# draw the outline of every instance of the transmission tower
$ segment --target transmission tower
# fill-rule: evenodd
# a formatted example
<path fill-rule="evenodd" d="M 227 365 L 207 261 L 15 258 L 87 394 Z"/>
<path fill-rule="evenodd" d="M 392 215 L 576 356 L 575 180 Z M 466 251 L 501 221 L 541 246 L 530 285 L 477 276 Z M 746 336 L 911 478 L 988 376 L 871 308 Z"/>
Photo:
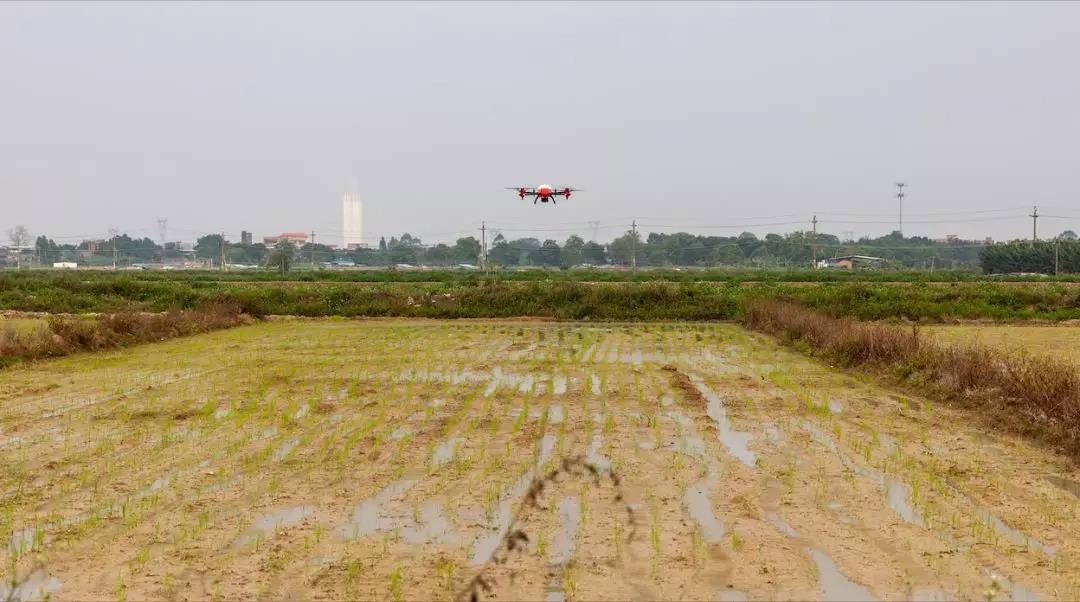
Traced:
<path fill-rule="evenodd" d="M 902 238 L 903 235 L 903 220 L 902 218 L 903 202 L 904 197 L 906 196 L 903 190 L 906 184 L 902 182 L 896 183 L 897 191 L 896 197 L 897 197 L 899 204 L 899 225 L 898 230 Z"/>
<path fill-rule="evenodd" d="M 598 235 L 598 231 L 600 224 L 600 222 L 596 220 L 591 220 L 587 222 L 589 224 L 592 233 L 591 238 L 591 242 L 596 242 Z"/>
<path fill-rule="evenodd" d="M 157 224 L 159 237 L 159 241 L 163 248 L 167 240 L 167 218 L 157 218 Z"/>

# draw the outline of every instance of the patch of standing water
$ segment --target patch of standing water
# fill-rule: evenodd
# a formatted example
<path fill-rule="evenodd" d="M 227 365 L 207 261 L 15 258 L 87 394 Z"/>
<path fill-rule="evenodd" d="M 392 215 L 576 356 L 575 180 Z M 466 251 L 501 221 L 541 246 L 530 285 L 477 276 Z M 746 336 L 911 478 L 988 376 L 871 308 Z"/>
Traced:
<path fill-rule="evenodd" d="M 382 507 L 387 503 L 405 493 L 418 482 L 414 479 L 402 479 L 386 486 L 374 496 L 360 503 L 354 510 L 352 519 L 341 528 L 342 536 L 347 539 L 353 539 L 376 533 L 386 527 L 393 528 L 393 521 L 383 515 Z"/>
<path fill-rule="evenodd" d="M 310 409 L 310 404 L 305 404 L 299 408 L 294 415 L 292 419 L 300 419 L 304 417 L 309 413 Z"/>
<path fill-rule="evenodd" d="M 718 438 L 731 454 L 746 465 L 753 468 L 756 464 L 756 454 L 748 448 L 749 442 L 753 438 L 752 434 L 733 430 L 720 397 L 707 386 L 700 378 L 695 376 L 691 379 L 693 384 L 707 401 L 707 413 L 716 425 Z"/>
<path fill-rule="evenodd" d="M 9 540 L 8 547 L 9 554 L 14 558 L 18 558 L 42 546 L 46 543 L 44 530 L 32 527 L 29 527 L 13 532 Z"/>
<path fill-rule="evenodd" d="M 227 416 L 230 412 L 230 408 L 220 408 L 215 411 L 213 417 L 219 420 Z"/>
<path fill-rule="evenodd" d="M 699 459 L 705 459 L 707 456 L 706 448 L 702 439 L 698 437 L 692 420 L 680 411 L 671 411 L 667 414 L 677 425 L 680 431 L 680 435 L 675 444 L 674 451 L 692 457 Z"/>
<path fill-rule="evenodd" d="M 552 543 L 553 550 L 549 558 L 549 565 L 555 568 L 565 567 L 572 559 L 577 544 L 576 540 L 581 521 L 581 509 L 579 500 L 575 495 L 561 499 L 558 509 L 561 526 Z M 562 575 L 557 573 L 549 583 L 546 591 L 545 602 L 561 602 L 566 600 L 566 595 Z"/>
<path fill-rule="evenodd" d="M 403 426 L 399 426 L 390 434 L 390 438 L 394 440 L 398 440 L 402 439 L 407 436 L 412 434 L 412 430 L 407 427 Z"/>
<path fill-rule="evenodd" d="M 546 434 L 541 438 L 540 445 L 540 455 L 537 463 L 538 467 L 542 467 L 550 458 L 555 446 L 556 440 L 556 435 L 552 434 Z"/>
<path fill-rule="evenodd" d="M 884 491 L 887 505 L 905 521 L 914 525 L 924 526 L 924 522 L 921 516 L 910 503 L 911 489 L 899 479 L 862 466 L 840 453 L 836 444 L 830 436 L 808 421 L 804 421 L 803 426 L 810 434 L 814 440 L 840 456 L 841 461 L 847 469 L 877 484 Z"/>
<path fill-rule="evenodd" d="M 843 404 L 835 400 L 831 399 L 828 402 L 828 407 L 829 411 L 833 414 L 838 414 L 842 412 L 844 408 Z"/>
<path fill-rule="evenodd" d="M 798 538 L 799 536 L 798 532 L 788 523 L 779 517 L 776 512 L 770 510 L 763 513 L 767 521 L 783 534 L 789 537 Z"/>
<path fill-rule="evenodd" d="M 566 393 L 567 389 L 567 377 L 562 375 L 554 376 L 553 383 L 553 394 L 558 395 L 562 395 Z"/>
<path fill-rule="evenodd" d="M 460 543 L 461 537 L 454 529 L 443 513 L 441 503 L 437 501 L 428 501 L 421 508 L 419 522 L 412 522 L 402 521 L 400 528 L 401 535 L 405 542 L 412 545 L 417 545 L 431 542 L 451 545 Z"/>
<path fill-rule="evenodd" d="M 292 452 L 299 443 L 299 438 L 294 438 L 277 448 L 271 457 L 275 461 L 280 461 L 285 458 L 288 454 Z"/>
<path fill-rule="evenodd" d="M 552 424 L 559 424 L 563 422 L 564 418 L 564 412 L 562 406 L 558 405 L 551 405 L 548 410 L 548 422 Z"/>
<path fill-rule="evenodd" d="M 980 519 L 993 526 L 996 532 L 1004 537 L 1012 543 L 1021 546 L 1030 547 L 1039 550 L 1049 557 L 1053 557 L 1056 553 L 1056 548 L 1045 544 L 1023 533 L 1008 526 L 986 508 L 981 508 L 976 512 Z"/>
<path fill-rule="evenodd" d="M 491 378 L 484 392 L 484 397 L 489 397 L 494 394 L 498 387 L 502 376 L 502 371 L 500 367 L 494 367 Z"/>
<path fill-rule="evenodd" d="M 561 528 L 552 541 L 552 549 L 548 564 L 554 566 L 563 566 L 570 562 L 576 549 L 578 532 L 581 522 L 581 509 L 580 502 L 577 496 L 569 496 L 562 499 L 557 507 Z"/>
<path fill-rule="evenodd" d="M 601 394 L 601 380 L 597 375 L 593 374 L 590 375 L 591 379 L 591 390 L 592 394 L 597 395 Z"/>
<path fill-rule="evenodd" d="M 1049 475 L 1044 478 L 1048 482 L 1069 493 L 1078 498 L 1080 498 L 1080 482 L 1070 479 L 1054 475 Z"/>
<path fill-rule="evenodd" d="M 586 461 L 594 467 L 600 474 L 605 475 L 611 472 L 611 460 L 599 452 L 603 445 L 603 438 L 602 427 L 604 420 L 603 414 L 598 412 L 593 414 L 594 429 L 589 447 L 586 453 Z"/>
<path fill-rule="evenodd" d="M 996 571 L 988 567 L 985 571 L 988 577 L 997 583 L 1000 588 L 1002 593 L 1007 593 L 1013 602 L 1041 602 L 1041 597 L 1033 591 L 1019 584 L 1013 582 Z M 997 596 L 991 599 L 996 601 L 1004 599 Z"/>
<path fill-rule="evenodd" d="M 513 505 L 515 501 L 523 496 L 534 478 L 538 468 L 546 464 L 554 450 L 556 439 L 555 435 L 549 434 L 540 439 L 539 454 L 535 467 L 527 471 L 511 485 L 503 489 L 489 527 L 490 531 L 481 535 L 474 541 L 472 553 L 469 560 L 469 566 L 477 566 L 486 563 L 497 550 L 511 525 Z"/>
<path fill-rule="evenodd" d="M 248 533 L 240 537 L 237 541 L 237 546 L 242 547 L 255 541 L 261 536 L 271 535 L 279 529 L 297 524 L 314 513 L 313 509 L 308 506 L 287 507 L 264 515 L 257 519 Z"/>
<path fill-rule="evenodd" d="M 811 547 L 807 552 L 815 563 L 819 574 L 819 583 L 822 600 L 859 602 L 878 599 L 870 591 L 847 578 L 838 568 L 829 556 L 822 551 Z"/>
<path fill-rule="evenodd" d="M 702 537 L 706 543 L 718 543 L 722 540 L 726 532 L 725 526 L 721 520 L 717 519 L 713 511 L 712 504 L 708 496 L 708 491 L 717 481 L 717 476 L 714 469 L 710 467 L 708 476 L 703 480 L 689 486 L 684 491 L 683 500 L 691 517 L 697 524 L 701 532 Z"/>
<path fill-rule="evenodd" d="M 53 593 L 60 590 L 63 584 L 58 578 L 48 575 L 43 569 L 36 569 L 21 579 L 15 579 L 14 584 L 9 580 L 5 579 L 0 585 L 0 600 L 15 602 L 26 602 L 51 599 Z"/>
<path fill-rule="evenodd" d="M 433 467 L 437 467 L 453 460 L 458 447 L 465 442 L 464 438 L 458 437 L 454 437 L 437 445 L 433 453 L 432 462 Z"/>

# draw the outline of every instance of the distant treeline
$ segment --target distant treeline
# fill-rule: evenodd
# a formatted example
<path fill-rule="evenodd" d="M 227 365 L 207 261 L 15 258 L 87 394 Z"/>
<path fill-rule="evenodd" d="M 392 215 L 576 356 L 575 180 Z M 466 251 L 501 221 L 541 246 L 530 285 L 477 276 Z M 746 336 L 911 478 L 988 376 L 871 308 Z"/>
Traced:
<path fill-rule="evenodd" d="M 979 256 L 980 265 L 985 273 L 1015 273 L 1072 274 L 1080 273 L 1080 241 L 1072 240 L 1055 240 L 1034 242 L 1016 242 L 992 245 L 981 249 Z"/>
<path fill-rule="evenodd" d="M 875 283 L 854 281 L 813 283 L 737 280 L 678 282 L 613 282 L 558 280 L 450 280 L 442 282 L 396 282 L 280 281 L 201 279 L 217 275 L 200 272 L 181 279 L 179 273 L 119 273 L 97 272 L 62 273 L 38 271 L 0 274 L 0 309 L 43 312 L 84 313 L 123 311 L 160 311 L 198 307 L 208 303 L 236 304 L 242 312 L 255 316 L 273 315 L 462 318 L 534 316 L 565 319 L 626 320 L 722 320 L 738 318 L 747 300 L 766 297 L 791 298 L 832 315 L 869 319 L 902 319 L 936 321 L 955 319 L 1080 319 L 1080 287 L 1056 282 L 1039 285 L 989 282 L 960 282 L 942 283 L 912 282 Z"/>
<path fill-rule="evenodd" d="M 628 232 L 606 243 L 586 241 L 575 234 L 562 241 L 529 237 L 510 239 L 496 233 L 489 241 L 488 259 L 491 264 L 503 267 L 573 267 L 578 265 L 660 267 L 712 267 L 795 268 L 810 267 L 814 260 L 846 255 L 868 255 L 885 259 L 885 267 L 896 269 L 940 269 L 979 270 L 982 241 L 951 240 L 942 242 L 923 237 L 905 237 L 896 232 L 886 236 L 845 241 L 832 234 L 798 231 L 785 234 L 770 233 L 761 238 L 748 231 L 736 236 L 704 236 L 682 232 L 638 234 Z M 32 251 L 22 253 L 39 266 L 61 261 L 74 261 L 86 265 L 121 265 L 197 259 L 216 266 L 224 256 L 225 263 L 261 266 L 280 265 L 280 253 L 262 243 L 240 244 L 215 233 L 198 238 L 193 248 L 185 250 L 174 244 L 160 245 L 148 238 L 133 238 L 123 233 L 110 239 L 62 245 L 45 236 L 37 236 Z M 283 245 L 290 256 L 286 264 L 293 267 L 347 261 L 362 266 L 384 267 L 400 264 L 440 266 L 481 263 L 481 242 L 474 236 L 460 238 L 452 244 L 425 244 L 420 238 L 407 234 L 380 240 L 376 247 L 345 250 L 319 244 Z"/>

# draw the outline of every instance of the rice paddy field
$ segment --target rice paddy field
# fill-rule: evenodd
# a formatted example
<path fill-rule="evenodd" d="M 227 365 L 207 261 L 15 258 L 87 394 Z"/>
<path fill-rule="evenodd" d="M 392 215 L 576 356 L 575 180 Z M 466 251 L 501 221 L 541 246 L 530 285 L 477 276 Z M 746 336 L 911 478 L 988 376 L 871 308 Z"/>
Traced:
<path fill-rule="evenodd" d="M 967 324 L 963 325 L 939 325 L 929 326 L 927 330 L 948 341 L 963 343 L 977 342 L 989 345 L 1036 354 L 1050 355 L 1071 361 L 1080 362 L 1080 326 L 1028 325 Z"/>
<path fill-rule="evenodd" d="M 967 599 L 1080 599 L 1080 476 L 1067 462 L 1026 442 L 976 430 L 964 415 L 926 399 L 904 396 L 786 349 L 769 339 L 725 323 L 598 324 L 516 321 L 280 320 L 116 351 L 18 365 L 0 373 L 0 531 L 6 535 L 0 599 L 458 599 L 542 600 Z"/>

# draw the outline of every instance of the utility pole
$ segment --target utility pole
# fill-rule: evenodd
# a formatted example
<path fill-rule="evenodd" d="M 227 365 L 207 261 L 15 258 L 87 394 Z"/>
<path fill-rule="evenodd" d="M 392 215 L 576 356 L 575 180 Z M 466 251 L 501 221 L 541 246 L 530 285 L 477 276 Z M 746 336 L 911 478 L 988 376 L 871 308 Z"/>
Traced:
<path fill-rule="evenodd" d="M 637 240 L 637 234 L 636 219 L 632 221 L 632 251 L 631 264 L 632 270 L 636 270 L 636 262 Z"/>
<path fill-rule="evenodd" d="M 486 225 L 484 221 L 482 221 L 481 231 L 482 235 L 482 243 L 481 256 L 480 260 L 481 262 L 481 268 L 486 274 L 487 270 L 487 260 L 486 237 Z"/>
<path fill-rule="evenodd" d="M 811 221 L 813 228 L 813 232 L 811 241 L 812 257 L 812 262 L 811 269 L 817 269 L 816 252 L 816 243 L 817 225 L 818 221 L 815 213 Z"/>
<path fill-rule="evenodd" d="M 1054 239 L 1055 244 L 1054 247 L 1055 254 L 1054 265 L 1054 272 L 1055 276 L 1059 276 L 1059 248 L 1060 236 Z"/>
<path fill-rule="evenodd" d="M 1033 220 L 1033 225 L 1032 248 L 1034 245 L 1037 240 L 1037 219 L 1039 216 L 1037 210 L 1037 206 L 1033 206 L 1033 213 L 1029 215 Z"/>
<path fill-rule="evenodd" d="M 112 269 L 115 270 L 117 269 L 117 258 L 116 239 L 118 235 L 118 230 L 114 228 L 109 230 L 109 233 L 111 237 L 112 247 Z"/>
<path fill-rule="evenodd" d="M 902 238 L 903 236 L 903 221 L 902 216 L 903 202 L 903 198 L 907 195 L 902 191 L 906 184 L 902 182 L 896 183 L 897 191 L 896 197 L 897 197 L 899 204 L 899 232 Z"/>
<path fill-rule="evenodd" d="M 313 270 L 315 267 L 315 244 L 316 234 L 314 230 L 311 231 L 310 256 L 311 266 Z"/>
<path fill-rule="evenodd" d="M 219 270 L 224 271 L 225 267 L 226 250 L 225 246 L 226 244 L 224 234 L 223 232 L 220 232 L 220 243 L 219 247 L 220 253 L 219 266 Z"/>

